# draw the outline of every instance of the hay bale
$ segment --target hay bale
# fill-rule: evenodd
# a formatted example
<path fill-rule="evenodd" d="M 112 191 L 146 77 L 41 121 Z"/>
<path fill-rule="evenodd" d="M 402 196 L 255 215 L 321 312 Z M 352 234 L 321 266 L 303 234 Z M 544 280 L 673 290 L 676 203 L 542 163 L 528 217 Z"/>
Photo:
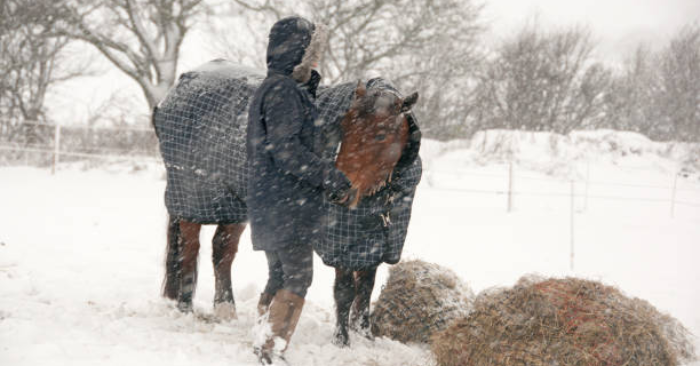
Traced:
<path fill-rule="evenodd" d="M 438 265 L 418 260 L 413 260 L 399 263 L 391 268 L 387 282 L 373 308 L 372 317 L 372 333 L 376 336 L 384 336 L 403 342 L 418 342 L 427 343 L 434 332 L 445 329 L 455 320 L 468 314 L 474 295 L 467 285 L 461 281 L 455 273 L 448 269 Z"/>
<path fill-rule="evenodd" d="M 596 282 L 572 278 L 560 279 L 544 279 L 533 277 L 524 277 L 512 289 L 489 291 L 479 295 L 469 316 L 459 320 L 446 330 L 434 336 L 432 348 L 440 366 L 500 366 L 521 365 L 538 366 L 542 365 L 605 366 L 623 365 L 628 366 L 676 366 L 694 359 L 694 347 L 690 340 L 690 333 L 676 320 L 659 312 L 646 301 L 624 296 L 618 289 Z"/>

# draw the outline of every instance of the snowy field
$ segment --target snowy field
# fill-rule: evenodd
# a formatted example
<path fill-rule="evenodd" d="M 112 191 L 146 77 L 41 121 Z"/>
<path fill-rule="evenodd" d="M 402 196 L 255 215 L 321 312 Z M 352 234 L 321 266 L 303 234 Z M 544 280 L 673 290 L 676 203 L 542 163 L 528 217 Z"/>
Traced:
<path fill-rule="evenodd" d="M 134 172 L 121 167 L 85 170 L 66 164 L 53 177 L 47 169 L 20 167 L 0 167 L 0 365 L 256 365 L 251 349 L 254 308 L 267 275 L 264 254 L 252 251 L 247 230 L 233 267 L 234 288 L 240 319 L 230 322 L 207 322 L 181 314 L 159 296 L 165 238 L 166 213 L 163 204 L 163 171 L 156 166 Z M 526 149 L 519 145 L 514 170 L 512 212 L 507 212 L 509 166 L 496 159 L 484 162 L 482 151 L 466 143 L 462 150 L 428 142 L 423 154 L 427 168 L 417 194 L 404 256 L 435 262 L 453 269 L 477 292 L 493 286 L 510 286 L 522 275 L 533 273 L 549 276 L 576 275 L 620 287 L 626 294 L 646 299 L 661 310 L 675 316 L 695 334 L 700 333 L 700 179 L 694 172 L 674 182 L 677 161 L 654 155 L 597 153 L 585 160 L 565 154 L 554 159 L 534 136 Z M 332 270 L 317 260 L 313 287 L 287 357 L 292 365 L 434 365 L 430 352 L 424 347 L 379 339 L 373 343 L 353 335 L 351 348 L 339 349 L 329 343 L 333 331 Z M 214 290 L 209 227 L 203 234 L 198 292 L 194 304 L 197 312 L 210 315 Z M 671 188 L 675 182 L 677 188 L 675 212 L 671 218 Z M 573 229 L 571 225 L 571 179 L 575 179 Z M 574 270 L 569 269 L 572 232 L 575 249 Z M 379 283 L 385 281 L 388 266 L 381 267 Z"/>

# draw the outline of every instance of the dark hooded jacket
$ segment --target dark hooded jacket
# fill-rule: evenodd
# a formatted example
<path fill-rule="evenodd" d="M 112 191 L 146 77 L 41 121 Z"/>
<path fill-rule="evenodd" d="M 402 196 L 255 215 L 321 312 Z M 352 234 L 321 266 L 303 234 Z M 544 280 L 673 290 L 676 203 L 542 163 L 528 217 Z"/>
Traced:
<path fill-rule="evenodd" d="M 300 17 L 290 17 L 278 21 L 271 29 L 267 53 L 268 75 L 254 95 L 250 105 L 247 135 L 247 151 L 250 170 L 247 193 L 248 212 L 251 225 L 253 247 L 257 250 L 277 250 L 289 245 L 300 243 L 310 245 L 310 236 L 318 229 L 324 192 L 338 194 L 350 188 L 350 181 L 335 168 L 333 162 L 321 159 L 318 152 L 314 151 L 314 124 L 319 114 L 313 100 L 320 77 L 310 70 L 319 51 L 319 33 L 313 24 Z"/>

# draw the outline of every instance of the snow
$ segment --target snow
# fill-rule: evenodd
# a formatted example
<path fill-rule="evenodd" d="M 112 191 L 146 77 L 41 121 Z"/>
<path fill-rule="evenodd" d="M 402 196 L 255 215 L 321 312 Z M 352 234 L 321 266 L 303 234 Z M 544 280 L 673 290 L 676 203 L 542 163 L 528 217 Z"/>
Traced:
<path fill-rule="evenodd" d="M 425 141 L 422 155 L 427 169 L 417 195 L 403 258 L 423 259 L 451 268 L 476 291 L 513 284 L 519 277 L 531 273 L 552 276 L 577 275 L 620 287 L 626 294 L 639 297 L 677 318 L 696 334 L 700 334 L 700 267 L 696 263 L 700 255 L 700 179 L 694 171 L 678 179 L 676 200 L 699 206 L 677 204 L 671 217 L 671 189 L 681 156 L 664 152 L 686 149 L 664 146 L 654 149 L 639 136 L 598 132 L 574 134 L 560 144 L 561 155 L 552 154 L 549 141 L 560 137 L 493 131 L 493 136 L 516 142 L 485 154 L 474 140 L 445 143 Z M 245 232 L 232 270 L 239 317 L 231 322 L 212 322 L 177 312 L 172 304 L 160 298 L 166 220 L 163 169 L 156 166 L 134 172 L 116 167 L 88 170 L 65 164 L 53 177 L 49 170 L 24 167 L 0 167 L 0 365 L 192 365 L 256 365 L 252 352 L 255 305 L 267 275 L 264 255 L 251 249 L 249 233 Z M 334 322 L 332 292 L 333 270 L 316 261 L 314 279 L 299 326 L 287 353 L 291 365 L 423 365 L 435 362 L 426 347 L 379 339 L 373 343 L 353 334 L 351 348 L 340 349 L 330 344 Z M 215 228 L 206 226 L 201 252 L 199 285 L 194 308 L 199 315 L 211 316 L 214 287 L 209 240 Z M 571 239 L 570 179 L 575 179 L 574 270 L 569 269 Z M 515 160 L 513 210 L 507 213 L 508 160 Z M 619 146 L 641 146 L 641 154 L 621 154 Z M 601 142 L 615 138 L 619 143 L 614 152 Z M 386 281 L 388 266 L 380 267 L 378 283 Z M 590 182 L 586 199 L 586 177 Z M 376 286 L 374 299 L 382 286 Z"/>
<path fill-rule="evenodd" d="M 621 163 L 628 166 L 639 166 L 645 169 L 661 170 L 671 174 L 676 170 L 692 171 L 696 173 L 700 171 L 700 144 L 655 142 L 640 134 L 601 129 L 592 131 L 574 131 L 567 135 L 544 132 L 536 132 L 497 130 L 478 131 L 471 139 L 445 142 L 428 141 L 420 148 L 424 160 L 432 161 L 434 157 L 453 151 L 458 154 L 460 164 L 472 165 L 478 162 L 482 165 L 498 163 L 514 162 L 523 167 L 561 177 L 576 179 L 584 178 L 580 169 L 585 163 L 603 163 L 616 164 Z"/>
<path fill-rule="evenodd" d="M 224 79 L 240 79 L 249 78 L 253 80 L 257 80 L 258 85 L 264 77 L 266 71 L 232 62 L 224 59 L 217 59 L 205 63 L 190 71 L 193 72 L 201 73 L 200 77 L 210 77 Z"/>

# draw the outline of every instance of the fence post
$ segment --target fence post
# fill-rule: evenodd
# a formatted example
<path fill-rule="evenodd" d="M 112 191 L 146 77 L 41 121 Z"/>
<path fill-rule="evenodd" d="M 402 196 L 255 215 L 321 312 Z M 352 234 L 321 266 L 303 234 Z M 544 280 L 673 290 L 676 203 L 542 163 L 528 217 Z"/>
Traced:
<path fill-rule="evenodd" d="M 573 271 L 574 269 L 574 231 L 575 201 L 575 193 L 574 189 L 575 187 L 573 179 L 570 182 L 570 197 L 571 195 L 570 202 L 570 270 Z"/>
<path fill-rule="evenodd" d="M 59 161 L 60 157 L 59 158 L 60 150 L 60 145 L 61 129 L 59 124 L 55 125 L 54 156 L 52 170 L 52 175 L 55 175 Z"/>
<path fill-rule="evenodd" d="M 585 190 L 584 202 L 584 206 L 583 210 L 587 212 L 588 202 L 588 197 L 590 181 L 590 161 L 587 161 L 586 179 Z"/>
<path fill-rule="evenodd" d="M 509 175 L 508 194 L 507 211 L 509 214 L 512 210 L 513 198 L 513 181 L 514 177 L 513 170 L 513 165 L 512 160 L 509 164 Z"/>
<path fill-rule="evenodd" d="M 679 174 L 678 169 L 673 170 L 675 173 L 673 187 L 671 201 L 671 218 L 674 218 L 675 214 L 675 203 L 677 188 L 678 178 Z"/>

